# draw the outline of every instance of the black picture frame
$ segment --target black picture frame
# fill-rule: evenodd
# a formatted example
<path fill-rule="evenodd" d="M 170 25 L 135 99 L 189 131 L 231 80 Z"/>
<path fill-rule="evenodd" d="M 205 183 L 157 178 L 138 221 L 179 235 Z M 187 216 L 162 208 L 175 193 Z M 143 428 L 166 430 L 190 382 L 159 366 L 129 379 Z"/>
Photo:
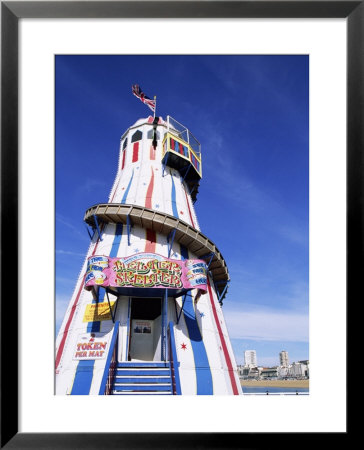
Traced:
<path fill-rule="evenodd" d="M 258 448 L 260 440 L 254 433 L 56 433 L 18 433 L 18 353 L 13 350 L 18 348 L 18 328 L 8 318 L 18 316 L 18 283 L 16 271 L 9 271 L 6 267 L 18 267 L 18 238 L 18 19 L 28 18 L 189 18 L 347 18 L 347 24 L 347 263 L 347 294 L 346 303 L 348 311 L 349 300 L 361 299 L 363 290 L 361 281 L 363 272 L 363 200 L 364 96 L 364 1 L 259 1 L 172 1 L 166 9 L 164 1 L 1 1 L 1 269 L 1 379 L 1 449 L 45 448 L 49 449 L 160 448 Z M 12 336 L 12 347 L 4 345 L 5 336 Z M 341 433 L 335 439 L 348 436 L 349 427 L 346 433 Z M 266 433 L 262 437 L 269 443 L 270 435 Z M 11 302 L 4 301 L 11 292 Z M 223 417 L 224 412 L 216 412 Z"/>

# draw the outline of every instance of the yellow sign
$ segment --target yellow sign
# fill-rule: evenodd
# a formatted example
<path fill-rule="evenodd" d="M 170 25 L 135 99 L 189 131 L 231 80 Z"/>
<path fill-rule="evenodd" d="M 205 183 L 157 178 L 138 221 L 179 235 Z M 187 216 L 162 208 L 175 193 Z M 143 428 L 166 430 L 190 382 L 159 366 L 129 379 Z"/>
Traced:
<path fill-rule="evenodd" d="M 96 303 L 88 304 L 84 313 L 83 322 L 88 322 L 99 321 L 110 320 L 112 319 L 110 310 L 108 302 L 102 303 Z M 112 309 L 116 301 L 110 301 L 110 305 Z"/>

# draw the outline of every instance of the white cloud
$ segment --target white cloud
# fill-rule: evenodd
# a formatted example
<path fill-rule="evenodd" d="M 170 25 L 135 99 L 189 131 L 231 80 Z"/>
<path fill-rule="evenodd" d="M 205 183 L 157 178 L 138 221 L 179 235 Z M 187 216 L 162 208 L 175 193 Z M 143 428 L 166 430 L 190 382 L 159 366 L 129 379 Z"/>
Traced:
<path fill-rule="evenodd" d="M 229 334 L 231 339 L 248 339 L 265 341 L 300 342 L 308 342 L 309 338 L 308 315 L 296 312 L 276 311 L 272 311 L 265 309 L 256 309 L 243 311 L 225 310 L 224 314 Z"/>

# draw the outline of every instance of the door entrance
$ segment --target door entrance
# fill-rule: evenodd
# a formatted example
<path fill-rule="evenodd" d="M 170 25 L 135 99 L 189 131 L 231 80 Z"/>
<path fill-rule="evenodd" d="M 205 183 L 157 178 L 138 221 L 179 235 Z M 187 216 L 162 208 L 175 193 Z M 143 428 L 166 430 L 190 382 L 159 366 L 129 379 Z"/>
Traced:
<path fill-rule="evenodd" d="M 161 298 L 132 298 L 131 303 L 131 313 L 130 317 L 131 323 L 130 339 L 129 360 L 134 361 L 147 361 L 160 360 L 161 330 Z"/>

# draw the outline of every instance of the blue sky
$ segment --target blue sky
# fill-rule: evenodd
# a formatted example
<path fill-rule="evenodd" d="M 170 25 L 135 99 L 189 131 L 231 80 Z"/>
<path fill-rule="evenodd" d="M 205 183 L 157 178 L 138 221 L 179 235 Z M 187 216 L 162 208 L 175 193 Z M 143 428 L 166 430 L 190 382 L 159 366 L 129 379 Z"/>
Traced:
<path fill-rule="evenodd" d="M 195 207 L 202 232 L 215 242 L 227 263 L 231 280 L 223 309 L 237 363 L 244 363 L 244 350 L 255 349 L 259 365 L 278 365 L 280 350 L 287 350 L 291 362 L 309 358 L 308 326 L 309 226 L 309 60 L 307 55 L 177 55 L 56 56 L 56 297 L 56 333 L 71 296 L 89 244 L 89 238 L 83 220 L 84 213 L 90 205 L 106 202 L 116 173 L 120 137 L 137 119 L 148 116 L 151 111 L 131 94 L 131 85 L 137 83 L 149 97 L 157 96 L 157 116 L 170 115 L 190 129 L 201 144 L 203 177 Z"/>

